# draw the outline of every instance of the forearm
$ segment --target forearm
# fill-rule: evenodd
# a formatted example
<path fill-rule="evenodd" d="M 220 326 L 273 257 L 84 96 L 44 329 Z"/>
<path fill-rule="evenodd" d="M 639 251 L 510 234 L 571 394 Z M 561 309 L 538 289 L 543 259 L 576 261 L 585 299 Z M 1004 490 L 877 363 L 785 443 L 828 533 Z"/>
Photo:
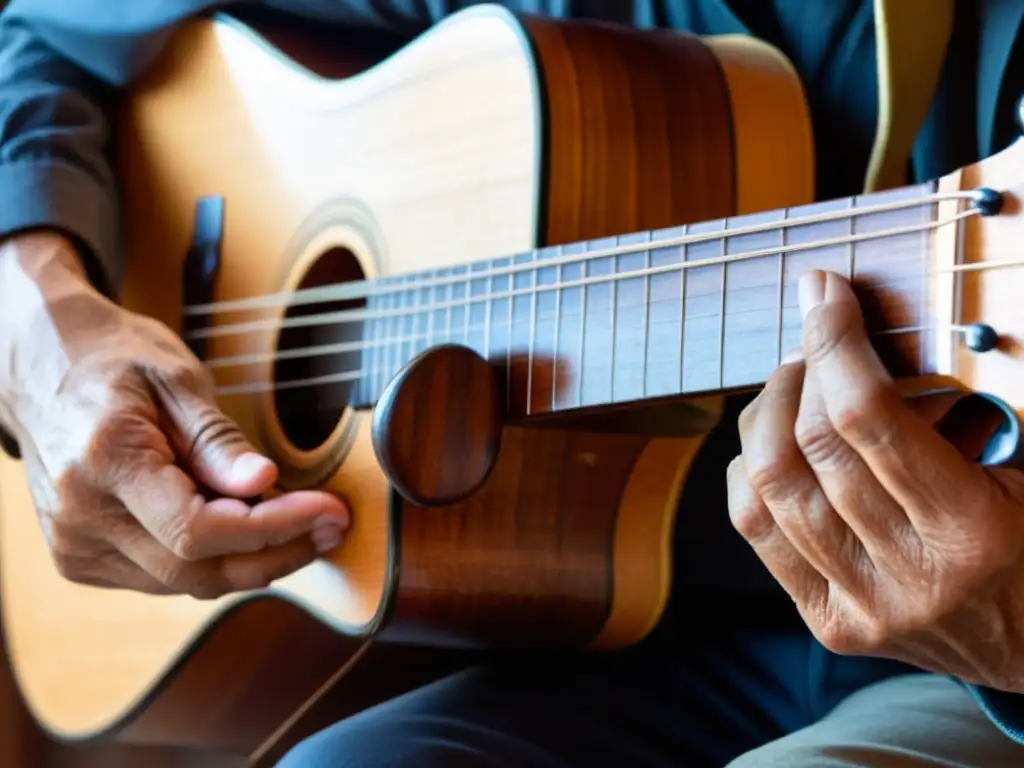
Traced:
<path fill-rule="evenodd" d="M 37 368 L 31 359 L 35 349 L 44 345 L 42 335 L 47 333 L 49 313 L 56 304 L 91 294 L 99 301 L 79 254 L 70 240 L 59 232 L 39 230 L 12 236 L 0 244 L 0 447 L 13 455 L 18 456 L 17 443 L 13 436 L 15 395 L 19 388 L 31 383 L 23 380 L 28 372 Z"/>
<path fill-rule="evenodd" d="M 118 298 L 123 267 L 119 238 L 119 204 L 111 157 L 108 112 L 118 87 L 125 85 L 160 48 L 162 31 L 188 15 L 187 6 L 169 18 L 166 9 L 134 5 L 141 13 L 129 14 L 123 4 L 109 0 L 58 2 L 50 0 L 12 0 L 0 15 L 0 288 L 0 387 L 11 387 L 17 362 L 14 334 L 31 323 L 33 294 L 38 298 L 40 285 L 52 288 L 62 279 L 75 280 L 81 288 L 83 272 L 95 287 L 113 299 Z M 17 456 L 16 444 L 10 433 L 13 420 L 9 401 L 0 411 L 0 449 Z"/>

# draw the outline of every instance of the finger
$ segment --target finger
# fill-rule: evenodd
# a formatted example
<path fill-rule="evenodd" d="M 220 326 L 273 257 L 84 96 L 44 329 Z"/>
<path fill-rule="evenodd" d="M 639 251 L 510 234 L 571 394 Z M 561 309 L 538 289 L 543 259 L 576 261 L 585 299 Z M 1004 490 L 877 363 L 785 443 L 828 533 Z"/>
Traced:
<path fill-rule="evenodd" d="M 301 538 L 256 552 L 190 561 L 178 557 L 153 538 L 140 526 L 130 522 L 118 527 L 112 539 L 122 554 L 175 594 L 187 594 L 200 599 L 212 599 L 234 592 L 261 589 L 311 563 L 317 556 L 311 539 Z"/>
<path fill-rule="evenodd" d="M 66 511 L 56 513 L 40 509 L 40 525 L 54 564 L 61 576 L 74 583 L 105 588 L 125 589 L 154 594 L 168 594 L 167 587 L 137 566 L 106 540 L 82 529 L 81 522 L 76 523 L 74 513 Z M 76 497 L 86 504 L 91 518 L 99 521 L 104 530 L 111 523 L 118 525 L 117 510 L 119 506 L 115 500 L 84 486 Z"/>
<path fill-rule="evenodd" d="M 772 515 L 749 481 L 749 472 L 742 457 L 736 457 L 727 469 L 728 505 L 731 522 L 736 530 L 749 544 L 771 574 L 801 608 L 802 613 L 805 609 L 811 614 L 821 614 L 828 599 L 829 588 L 826 580 L 795 547 L 776 523 Z"/>
<path fill-rule="evenodd" d="M 255 552 L 268 547 L 279 546 L 303 536 L 311 539 L 318 554 L 323 554 L 341 544 L 344 533 L 350 526 L 350 511 L 344 501 L 328 493 L 312 491 L 297 491 L 273 498 L 251 507 L 237 500 L 223 499 L 207 502 L 203 511 L 195 519 L 190 536 L 201 543 L 201 549 L 193 557 L 200 558 L 233 553 Z"/>
<path fill-rule="evenodd" d="M 131 458 L 125 457 L 124 469 L 111 490 L 126 508 L 161 545 L 183 559 L 195 560 L 224 555 L 258 551 L 304 537 L 313 542 L 320 552 L 338 546 L 350 523 L 349 509 L 343 501 L 332 494 L 314 491 L 302 491 L 285 494 L 253 506 L 239 499 L 227 498 L 208 499 L 200 493 L 191 478 L 158 451 L 137 451 Z"/>
<path fill-rule="evenodd" d="M 258 452 L 245 437 L 239 426 L 218 408 L 202 383 L 199 373 L 188 369 L 170 374 L 160 371 L 150 371 L 148 375 L 160 405 L 167 415 L 171 442 L 199 482 L 216 492 L 240 498 L 246 498 L 261 495 L 272 488 L 278 477 L 277 468 L 272 461 Z"/>
<path fill-rule="evenodd" d="M 829 419 L 843 440 L 860 455 L 876 478 L 905 511 L 915 528 L 949 524 L 951 515 L 942 515 L 943 509 L 955 514 L 987 497 L 987 479 L 982 469 L 964 459 L 956 448 L 938 434 L 927 421 L 906 404 L 869 341 L 860 307 L 848 282 L 834 273 L 812 272 L 802 278 L 800 285 L 800 304 L 804 319 L 804 354 L 808 368 L 819 381 Z"/>
<path fill-rule="evenodd" d="M 819 380 L 812 370 L 805 375 L 803 392 L 796 421 L 796 443 L 830 505 L 853 533 L 875 568 L 889 571 L 919 551 L 921 542 L 903 510 L 883 487 L 860 456 L 839 435 L 829 418 Z"/>
<path fill-rule="evenodd" d="M 817 572 L 850 595 L 861 595 L 864 580 L 872 573 L 871 563 L 855 534 L 833 508 L 797 443 L 795 430 L 802 394 L 805 368 L 800 363 L 781 367 L 768 380 L 759 398 L 761 402 L 755 418 L 741 428 L 742 455 L 749 483 L 757 497 L 765 504 L 776 524 L 792 544 Z"/>
<path fill-rule="evenodd" d="M 102 588 L 127 590 L 149 594 L 160 595 L 172 594 L 173 590 L 155 578 L 126 557 L 123 553 L 109 547 L 100 552 L 93 550 L 86 555 L 78 556 L 64 555 L 55 559 L 58 569 L 63 577 L 75 583 Z"/>

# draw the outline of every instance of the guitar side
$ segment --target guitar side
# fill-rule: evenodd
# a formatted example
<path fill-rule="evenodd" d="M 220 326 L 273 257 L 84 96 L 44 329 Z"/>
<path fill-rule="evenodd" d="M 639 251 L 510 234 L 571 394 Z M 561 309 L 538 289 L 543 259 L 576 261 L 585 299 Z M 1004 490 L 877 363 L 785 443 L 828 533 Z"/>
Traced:
<path fill-rule="evenodd" d="M 494 9 L 479 9 L 457 15 L 374 67 L 374 57 L 332 55 L 332 46 L 281 48 L 229 18 L 187 24 L 130 99 L 121 140 L 127 251 L 125 305 L 179 327 L 182 259 L 190 243 L 196 199 L 223 194 L 226 206 L 218 300 L 501 256 L 542 245 L 659 227 L 805 202 L 812 197 L 811 136 L 797 78 L 777 53 L 749 40 L 685 38 L 599 26 L 516 18 Z M 356 512 L 350 539 L 336 553 L 259 593 L 203 602 L 184 597 L 157 598 L 74 585 L 57 574 L 44 545 L 19 463 L 0 457 L 0 557 L 3 623 L 14 672 L 31 711 L 54 736 L 72 741 L 111 734 L 132 742 L 199 744 L 248 753 L 302 705 L 372 635 L 469 646 L 524 642 L 610 649 L 638 641 L 657 621 L 671 582 L 668 548 L 678 493 L 719 402 L 633 410 L 628 415 L 506 430 L 497 468 L 480 491 L 464 503 L 426 511 L 396 498 L 376 462 L 370 441 L 369 414 L 342 407 L 327 416 L 301 411 L 302 402 L 262 393 L 223 399 L 224 409 L 281 464 L 287 485 L 320 485 L 346 495 Z M 431 675 L 413 663 L 403 679 L 354 683 L 349 705 L 358 708 Z M 271 331 L 211 340 L 207 359 L 256 354 L 278 339 Z M 387 645 L 373 648 L 353 671 L 400 666 L 420 652 Z M 241 385 L 273 377 L 272 365 L 217 370 L 219 384 Z M 672 425 L 663 436 L 648 438 L 650 424 Z"/>

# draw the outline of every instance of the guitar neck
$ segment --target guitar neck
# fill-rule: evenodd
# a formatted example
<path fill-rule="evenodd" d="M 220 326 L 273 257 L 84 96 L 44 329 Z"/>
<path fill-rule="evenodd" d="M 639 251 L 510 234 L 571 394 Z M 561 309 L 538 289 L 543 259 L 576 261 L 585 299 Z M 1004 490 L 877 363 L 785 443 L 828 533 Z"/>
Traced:
<path fill-rule="evenodd" d="M 810 269 L 830 270 L 851 277 L 859 294 L 876 347 L 895 376 L 917 376 L 936 372 L 938 343 L 950 337 L 950 329 L 933 327 L 935 293 L 929 273 L 936 233 L 946 222 L 938 218 L 941 196 L 932 182 L 885 192 L 662 230 L 557 246 L 460 267 L 384 279 L 385 289 L 368 299 L 359 398 L 371 405 L 400 368 L 428 347 L 447 342 L 467 345 L 505 369 L 512 417 L 630 402 L 644 399 L 752 388 L 763 383 L 787 352 L 802 343 L 796 283 Z M 957 210 L 971 207 L 965 195 Z"/>

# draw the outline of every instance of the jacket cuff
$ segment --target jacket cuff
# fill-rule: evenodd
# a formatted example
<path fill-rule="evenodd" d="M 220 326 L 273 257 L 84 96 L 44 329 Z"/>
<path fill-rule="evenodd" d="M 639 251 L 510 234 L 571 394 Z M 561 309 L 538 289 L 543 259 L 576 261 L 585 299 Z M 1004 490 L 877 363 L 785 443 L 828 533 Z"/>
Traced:
<path fill-rule="evenodd" d="M 118 254 L 119 239 L 115 213 L 111 209 L 111 192 L 86 171 L 59 160 L 44 159 L 36 161 L 22 161 L 0 164 L 0 238 L 5 238 L 27 230 L 44 229 L 59 231 L 73 241 L 78 249 L 90 279 L 98 290 L 115 301 L 119 299 L 123 271 Z"/>

